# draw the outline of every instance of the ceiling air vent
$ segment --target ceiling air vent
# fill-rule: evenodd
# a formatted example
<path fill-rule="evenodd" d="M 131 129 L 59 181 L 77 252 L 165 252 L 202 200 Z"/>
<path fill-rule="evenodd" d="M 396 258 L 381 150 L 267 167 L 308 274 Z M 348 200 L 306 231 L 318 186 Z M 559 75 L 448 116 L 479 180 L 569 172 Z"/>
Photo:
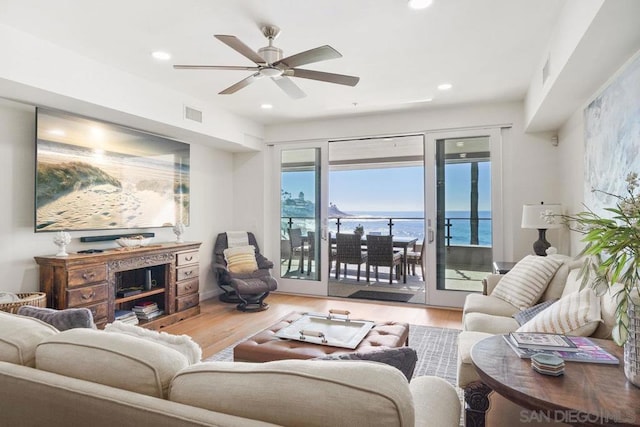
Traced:
<path fill-rule="evenodd" d="M 184 113 L 184 117 L 187 119 L 198 122 L 198 123 L 202 123 L 202 111 L 197 110 L 188 106 L 185 106 Z"/>

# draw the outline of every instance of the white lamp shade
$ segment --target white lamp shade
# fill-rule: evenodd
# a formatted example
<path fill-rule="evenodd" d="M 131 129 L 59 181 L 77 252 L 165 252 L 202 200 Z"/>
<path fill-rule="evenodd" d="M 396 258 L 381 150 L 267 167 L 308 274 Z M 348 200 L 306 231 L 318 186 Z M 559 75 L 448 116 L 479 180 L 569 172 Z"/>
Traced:
<path fill-rule="evenodd" d="M 559 204 L 527 204 L 523 206 L 522 221 L 521 228 L 542 229 L 560 228 L 562 224 L 559 218 L 551 216 L 550 215 L 562 215 L 562 206 Z"/>

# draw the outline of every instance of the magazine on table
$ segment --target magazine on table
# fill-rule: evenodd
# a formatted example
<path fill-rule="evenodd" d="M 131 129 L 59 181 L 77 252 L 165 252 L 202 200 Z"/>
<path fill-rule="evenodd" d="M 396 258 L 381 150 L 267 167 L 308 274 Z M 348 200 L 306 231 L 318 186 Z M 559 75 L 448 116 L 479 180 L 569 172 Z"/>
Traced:
<path fill-rule="evenodd" d="M 528 349 L 551 350 L 574 351 L 580 351 L 577 347 L 567 336 L 558 334 L 531 332 L 511 332 L 509 335 L 514 345 L 519 348 Z"/>
<path fill-rule="evenodd" d="M 577 347 L 578 351 L 548 350 L 518 348 L 508 334 L 502 336 L 516 354 L 520 358 L 528 359 L 533 355 L 538 353 L 549 354 L 557 356 L 568 362 L 572 361 L 575 362 L 596 363 L 618 365 L 619 359 L 602 348 L 586 337 L 566 336 Z"/>

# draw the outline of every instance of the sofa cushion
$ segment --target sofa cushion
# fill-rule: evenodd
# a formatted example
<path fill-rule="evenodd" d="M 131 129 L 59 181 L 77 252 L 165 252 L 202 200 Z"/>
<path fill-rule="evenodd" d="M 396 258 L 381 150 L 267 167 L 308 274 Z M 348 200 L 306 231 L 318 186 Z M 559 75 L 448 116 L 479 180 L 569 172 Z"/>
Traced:
<path fill-rule="evenodd" d="M 173 349 L 181 353 L 188 359 L 190 364 L 201 362 L 202 354 L 201 348 L 190 336 L 184 335 L 174 335 L 164 332 L 160 332 L 148 329 L 118 321 L 106 325 L 104 330 L 107 332 L 121 333 L 143 339 L 160 344 Z"/>
<path fill-rule="evenodd" d="M 36 347 L 43 339 L 59 333 L 56 328 L 44 322 L 34 318 L 21 316 L 0 311 L 0 361 L 3 361 L 15 364 L 35 367 L 35 355 Z"/>
<path fill-rule="evenodd" d="M 387 348 L 375 351 L 370 351 L 336 354 L 332 354 L 311 360 L 324 360 L 367 361 L 383 363 L 394 367 L 400 370 L 410 382 L 411 381 L 417 360 L 417 354 L 415 350 L 410 347 L 400 347 L 396 348 Z"/>
<path fill-rule="evenodd" d="M 575 266 L 570 269 L 566 282 L 562 295 L 563 297 L 565 296 L 581 290 L 582 282 L 582 277 L 580 277 L 580 270 L 581 270 L 580 266 Z"/>
<path fill-rule="evenodd" d="M 607 290 L 604 294 L 600 296 L 600 307 L 602 322 L 598 326 L 596 330 L 592 335 L 595 338 L 608 339 L 612 339 L 612 330 L 616 322 L 616 316 L 615 314 L 618 304 L 616 296 L 622 289 L 624 285 L 618 283 Z"/>
<path fill-rule="evenodd" d="M 522 310 L 512 316 L 520 326 L 526 323 L 532 319 L 538 314 L 550 306 L 559 299 L 551 299 L 542 302 L 526 309 Z"/>
<path fill-rule="evenodd" d="M 493 315 L 510 317 L 519 311 L 517 307 L 499 298 L 489 295 L 473 294 L 469 294 L 465 299 L 463 314 L 464 317 L 469 313 L 484 313 Z"/>
<path fill-rule="evenodd" d="M 522 332 L 539 332 L 563 334 L 581 336 L 590 336 L 596 329 L 601 321 L 600 308 L 600 300 L 590 288 L 586 288 L 581 291 L 573 293 L 562 298 L 528 322 L 520 327 L 517 331 Z"/>
<path fill-rule="evenodd" d="M 575 263 L 574 259 L 565 255 L 560 255 L 556 254 L 548 257 L 562 261 L 560 266 L 551 279 L 540 299 L 541 301 L 545 301 L 553 299 L 558 299 L 561 297 L 566 281 L 569 272 Z"/>
<path fill-rule="evenodd" d="M 227 269 L 233 273 L 250 273 L 259 269 L 258 267 L 255 255 L 255 247 L 251 244 L 246 246 L 241 246 L 228 248 L 223 251 L 224 257 L 227 264 Z"/>
<path fill-rule="evenodd" d="M 538 301 L 549 283 L 549 282 L 560 266 L 562 262 L 556 258 L 528 255 L 520 261 L 502 278 L 493 291 L 491 295 L 504 300 L 512 304 L 521 310 L 531 306 Z"/>
<path fill-rule="evenodd" d="M 469 331 L 462 331 L 458 336 L 458 350 L 457 373 L 457 386 L 463 388 L 469 383 L 480 380 L 480 378 L 475 369 L 472 363 L 471 356 L 471 350 L 474 345 L 483 339 L 493 336 L 493 334 L 481 332 Z"/>
<path fill-rule="evenodd" d="M 281 360 L 273 362 L 256 363 L 209 362 L 190 366 L 177 374 L 172 383 L 169 396 L 170 400 L 215 411 L 283 425 L 317 427 L 362 425 L 365 419 L 368 426 L 414 426 L 414 413 L 413 400 L 407 380 L 399 370 L 384 364 L 354 361 L 347 363 L 339 361 Z"/>
<path fill-rule="evenodd" d="M 177 351 L 160 344 L 118 333 L 107 333 L 103 331 L 90 329 L 70 329 L 47 338 L 38 345 L 36 351 L 36 368 L 47 371 L 156 397 L 166 398 L 171 378 L 179 371 L 189 365 L 187 358 Z"/>
<path fill-rule="evenodd" d="M 36 318 L 45 322 L 53 326 L 60 331 L 76 328 L 91 328 L 96 329 L 92 313 L 88 308 L 70 308 L 62 310 L 30 306 L 23 306 L 18 309 L 18 315 Z"/>
<path fill-rule="evenodd" d="M 484 332 L 494 334 L 505 334 L 516 330 L 520 326 L 514 318 L 505 316 L 499 316 L 482 313 L 469 313 L 463 317 L 465 331 L 473 331 Z"/>

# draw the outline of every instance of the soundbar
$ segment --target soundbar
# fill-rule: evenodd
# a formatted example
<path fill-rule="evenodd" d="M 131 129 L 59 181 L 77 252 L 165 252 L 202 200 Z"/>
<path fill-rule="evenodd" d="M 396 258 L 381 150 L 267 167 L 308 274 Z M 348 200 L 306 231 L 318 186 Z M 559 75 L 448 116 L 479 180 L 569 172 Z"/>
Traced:
<path fill-rule="evenodd" d="M 80 237 L 80 242 L 94 242 L 105 241 L 116 240 L 122 237 L 132 237 L 136 236 L 151 237 L 155 237 L 155 233 L 147 232 L 143 233 L 120 234 L 114 235 L 92 236 L 88 236 Z"/>

